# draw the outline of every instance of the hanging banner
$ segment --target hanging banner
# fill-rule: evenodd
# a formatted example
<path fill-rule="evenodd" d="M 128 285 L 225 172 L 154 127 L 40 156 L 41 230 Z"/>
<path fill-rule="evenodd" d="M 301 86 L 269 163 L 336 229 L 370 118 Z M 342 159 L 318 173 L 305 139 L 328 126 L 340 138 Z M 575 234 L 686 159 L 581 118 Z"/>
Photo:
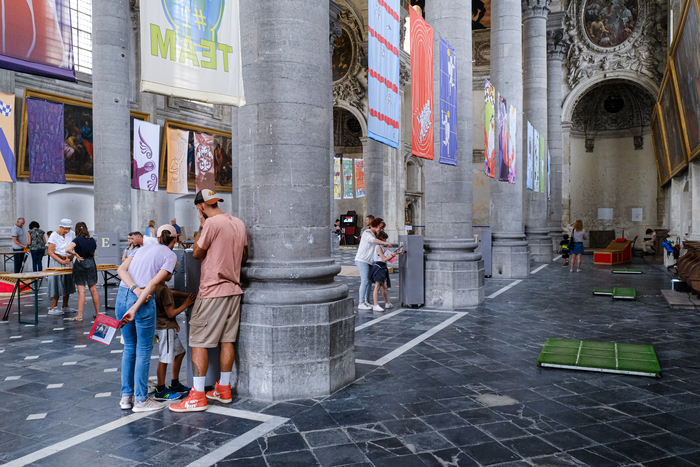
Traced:
<path fill-rule="evenodd" d="M 141 48 L 141 91 L 151 92 L 216 104 L 225 104 L 239 107 L 245 105 L 242 72 L 240 44 L 239 0 L 192 0 L 188 1 L 174 0 L 152 0 L 140 2 Z"/>
<path fill-rule="evenodd" d="M 529 121 L 527 123 L 527 141 L 526 145 L 527 161 L 527 170 L 526 185 L 527 189 L 534 190 L 534 155 L 533 140 L 534 142 L 533 128 Z"/>
<path fill-rule="evenodd" d="M 65 184 L 64 131 L 64 104 L 37 99 L 27 98 L 25 102 L 27 110 L 27 153 L 29 165 L 29 183 L 52 183 Z"/>
<path fill-rule="evenodd" d="M 0 182 L 16 182 L 15 155 L 14 151 L 15 133 L 14 123 L 15 95 L 0 93 Z"/>
<path fill-rule="evenodd" d="M 485 174 L 491 178 L 495 178 L 496 142 L 496 94 L 495 89 L 487 79 L 485 79 L 485 119 L 484 124 L 485 146 Z"/>
<path fill-rule="evenodd" d="M 509 139 L 508 134 L 509 129 L 508 122 L 508 106 L 505 98 L 499 94 L 498 99 L 497 129 L 498 137 L 498 181 L 508 181 L 508 166 L 507 164 Z"/>
<path fill-rule="evenodd" d="M 76 82 L 74 69 L 70 9 L 70 0 L 12 0 L 1 1 L 0 16 L 0 68 Z"/>
<path fill-rule="evenodd" d="M 544 137 L 540 135 L 539 138 L 539 149 L 540 171 L 540 178 L 539 193 L 545 193 L 546 172 L 545 171 L 546 157 L 544 141 Z"/>
<path fill-rule="evenodd" d="M 516 183 L 516 146 L 517 124 L 517 117 L 516 110 L 511 104 L 508 114 L 508 155 L 506 159 L 508 167 L 508 182 L 512 184 Z"/>
<path fill-rule="evenodd" d="M 166 127 L 167 155 L 167 193 L 178 194 L 184 194 L 188 193 L 187 173 L 187 157 L 189 132 L 173 128 Z"/>
<path fill-rule="evenodd" d="M 440 66 L 440 107 L 441 115 L 440 136 L 441 146 L 439 163 L 453 166 L 457 166 L 457 100 L 456 77 L 456 62 L 455 49 L 451 47 L 447 41 L 441 37 L 439 38 Z"/>
<path fill-rule="evenodd" d="M 365 196 L 365 183 L 364 178 L 363 159 L 354 159 L 355 169 L 355 186 L 356 198 L 360 198 Z"/>
<path fill-rule="evenodd" d="M 334 199 L 339 200 L 337 199 L 342 199 L 341 176 L 341 165 L 340 158 L 334 158 Z"/>
<path fill-rule="evenodd" d="M 215 192 L 215 180 L 214 157 L 215 144 L 213 135 L 204 133 L 194 133 L 195 165 L 195 181 L 196 191 L 207 189 Z"/>
<path fill-rule="evenodd" d="M 160 126 L 134 118 L 133 159 L 132 188 L 150 191 L 158 191 L 158 180 L 159 154 L 158 150 L 160 142 Z"/>
<path fill-rule="evenodd" d="M 533 181 L 533 191 L 539 191 L 540 181 L 540 168 L 539 157 L 540 159 L 539 150 L 539 134 L 533 126 Z"/>
<path fill-rule="evenodd" d="M 368 108 L 368 137 L 394 148 L 398 148 L 400 112 L 399 85 L 399 53 L 401 24 L 399 15 L 400 7 L 400 0 L 372 0 L 371 5 L 372 13 L 368 20 Z"/>
<path fill-rule="evenodd" d="M 412 124 L 412 154 L 418 157 L 434 160 L 434 129 L 433 125 L 434 115 L 433 50 L 433 30 L 413 8 L 409 8 L 410 14 L 411 82 Z"/>
<path fill-rule="evenodd" d="M 547 199 L 551 201 L 551 159 L 550 152 L 551 151 L 547 150 L 547 176 L 548 174 L 547 181 Z"/>
<path fill-rule="evenodd" d="M 354 190 L 353 185 L 353 159 L 343 159 L 342 163 L 343 167 L 343 174 L 344 184 L 343 199 L 352 199 Z"/>

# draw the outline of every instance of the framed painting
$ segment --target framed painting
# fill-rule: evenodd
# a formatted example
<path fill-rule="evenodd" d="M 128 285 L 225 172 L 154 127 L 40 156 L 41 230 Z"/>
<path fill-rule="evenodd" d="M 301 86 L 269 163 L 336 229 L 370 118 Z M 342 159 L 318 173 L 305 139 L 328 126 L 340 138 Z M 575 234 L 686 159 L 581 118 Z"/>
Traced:
<path fill-rule="evenodd" d="M 700 152 L 700 0 L 687 0 L 671 50 L 670 68 L 673 75 L 673 81 L 679 101 L 682 133 L 688 152 L 688 160 L 694 159 Z"/>
<path fill-rule="evenodd" d="M 670 177 L 672 178 L 678 173 L 687 167 L 687 163 L 685 144 L 680 121 L 680 112 L 675 88 L 673 84 L 671 73 L 668 68 L 662 83 L 659 94 L 659 110 L 665 145 L 669 162 Z"/>
<path fill-rule="evenodd" d="M 92 103 L 89 101 L 25 88 L 21 120 L 21 128 L 17 167 L 17 178 L 29 178 L 29 162 L 27 156 L 27 140 L 28 122 L 26 102 L 27 98 L 41 99 L 52 102 L 62 103 L 64 107 L 64 149 L 66 181 L 93 183 L 93 159 L 94 161 Z M 130 111 L 130 122 L 133 129 L 133 119 L 150 121 L 150 114 L 142 112 Z M 133 134 L 130 146 L 133 146 Z"/>
<path fill-rule="evenodd" d="M 217 192 L 232 192 L 232 133 L 215 129 L 172 120 L 165 120 L 163 135 L 167 134 L 167 128 L 174 128 L 189 132 L 188 141 L 187 169 L 188 187 L 191 191 L 195 189 L 195 172 L 194 133 L 202 133 L 213 135 L 215 145 L 214 154 L 215 176 L 215 188 Z M 167 175 L 166 171 L 167 163 L 167 139 L 162 137 L 162 144 L 160 166 L 159 187 L 167 187 Z"/>
<path fill-rule="evenodd" d="M 655 106 L 651 121 L 651 126 L 652 140 L 660 186 L 664 185 L 670 181 L 670 172 L 664 143 L 663 132 L 659 115 L 659 106 L 657 102 Z"/>

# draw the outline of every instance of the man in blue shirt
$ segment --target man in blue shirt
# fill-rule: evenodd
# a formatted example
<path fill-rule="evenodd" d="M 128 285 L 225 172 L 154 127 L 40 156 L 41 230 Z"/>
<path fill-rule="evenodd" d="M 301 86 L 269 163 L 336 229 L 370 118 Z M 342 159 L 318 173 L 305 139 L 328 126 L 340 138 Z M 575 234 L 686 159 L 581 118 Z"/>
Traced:
<path fill-rule="evenodd" d="M 18 218 L 16 223 L 12 228 L 11 234 L 13 242 L 14 262 L 14 273 L 20 273 L 24 261 L 25 255 L 24 251 L 27 247 L 28 236 L 23 227 L 25 223 L 25 218 Z"/>
<path fill-rule="evenodd" d="M 174 227 L 177 233 L 177 243 L 181 245 L 182 239 L 180 238 L 181 234 L 181 230 L 180 226 L 177 225 L 176 220 L 174 217 L 171 221 L 172 226 Z"/>

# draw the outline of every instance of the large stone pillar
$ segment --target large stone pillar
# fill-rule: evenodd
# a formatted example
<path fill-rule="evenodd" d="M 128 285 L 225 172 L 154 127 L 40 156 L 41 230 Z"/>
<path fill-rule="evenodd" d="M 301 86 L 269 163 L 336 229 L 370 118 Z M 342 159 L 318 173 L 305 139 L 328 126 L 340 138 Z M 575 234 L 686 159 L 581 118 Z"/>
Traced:
<path fill-rule="evenodd" d="M 363 164 L 364 170 L 367 212 L 363 215 L 373 215 L 376 217 L 383 217 L 384 207 L 384 189 L 383 182 L 385 145 L 367 137 L 361 137 L 363 148 Z M 359 220 L 358 221 L 361 225 L 365 225 Z"/>
<path fill-rule="evenodd" d="M 562 113 L 563 60 L 567 47 L 561 22 L 561 14 L 550 15 L 550 20 L 554 20 L 557 29 L 547 30 L 547 78 L 548 82 L 547 93 L 548 115 L 548 142 L 551 159 L 550 165 L 551 179 L 551 197 L 548 204 L 547 217 L 547 224 L 550 230 L 549 236 L 552 238 L 553 250 L 557 250 L 563 234 L 562 205 L 562 127 L 561 123 Z"/>
<path fill-rule="evenodd" d="M 436 161 L 426 161 L 425 170 L 426 231 L 425 250 L 425 295 L 427 307 L 450 310 L 477 306 L 484 301 L 484 270 L 481 255 L 473 252 L 478 245 L 472 234 L 472 183 L 473 179 L 472 160 L 473 135 L 472 118 L 472 61 L 471 10 L 469 0 L 433 0 L 426 7 L 426 21 L 434 27 L 433 39 L 434 61 L 434 125 Z M 440 80 L 439 39 L 441 35 L 455 50 L 457 61 L 457 124 L 458 166 L 438 164 L 439 151 L 442 144 L 440 133 Z"/>
<path fill-rule="evenodd" d="M 491 82 L 499 93 L 505 97 L 509 105 L 513 105 L 517 113 L 516 166 L 518 170 L 515 184 L 492 180 L 490 186 L 491 201 L 492 257 L 492 278 L 523 278 L 529 275 L 528 247 L 523 229 L 523 193 L 525 173 L 523 159 L 523 141 L 525 137 L 522 110 L 523 106 L 522 43 L 521 5 L 519 0 L 498 0 L 491 4 Z"/>
<path fill-rule="evenodd" d="M 545 153 L 539 156 L 545 158 L 545 172 L 539 176 L 545 177 L 545 188 L 547 184 L 546 163 L 548 138 L 547 110 L 547 55 L 546 26 L 550 0 L 522 0 L 523 30 L 523 122 L 529 121 L 544 139 L 545 143 Z M 526 232 L 530 250 L 530 260 L 537 262 L 551 262 L 553 250 L 549 226 L 547 222 L 547 187 L 544 194 L 524 188 L 524 200 L 526 216 Z M 521 134 L 521 139 L 527 138 L 525 134 Z"/>
<path fill-rule="evenodd" d="M 129 37 L 131 30 L 131 18 L 128 0 L 93 0 L 92 34 L 93 46 L 93 114 L 95 159 L 94 164 L 94 194 L 95 232 L 117 232 L 124 238 L 131 229 L 131 186 L 129 88 Z"/>
<path fill-rule="evenodd" d="M 0 249 L 7 251 L 12 249 L 12 244 L 11 229 L 15 225 L 17 218 L 16 184 L 12 183 L 0 183 L 0 223 Z M 15 94 L 15 72 L 8 70 L 0 69 L 0 92 L 13 95 Z M 7 142 L 15 149 L 16 156 L 18 153 L 18 148 L 16 147 L 15 140 Z M 19 127 L 17 126 L 15 130 L 16 134 L 18 134 Z M 18 112 L 14 102 L 11 103 Z M 30 214 L 27 212 L 25 218 Z M 16 118 L 16 122 L 20 121 Z"/>
<path fill-rule="evenodd" d="M 262 400 L 283 400 L 327 395 L 353 381 L 355 372 L 353 300 L 348 298 L 348 287 L 335 279 L 341 268 L 330 258 L 330 230 L 328 224 L 330 204 L 329 163 L 331 68 L 328 50 L 329 32 L 329 0 L 310 0 L 301 8 L 282 7 L 274 0 L 240 2 L 243 73 L 247 104 L 239 109 L 239 156 L 240 214 L 248 229 L 249 262 L 243 271 L 244 293 L 238 348 L 239 375 L 238 394 Z"/>
<path fill-rule="evenodd" d="M 690 162 L 689 166 L 691 198 L 691 224 L 689 240 L 700 241 L 700 159 L 697 158 Z"/>

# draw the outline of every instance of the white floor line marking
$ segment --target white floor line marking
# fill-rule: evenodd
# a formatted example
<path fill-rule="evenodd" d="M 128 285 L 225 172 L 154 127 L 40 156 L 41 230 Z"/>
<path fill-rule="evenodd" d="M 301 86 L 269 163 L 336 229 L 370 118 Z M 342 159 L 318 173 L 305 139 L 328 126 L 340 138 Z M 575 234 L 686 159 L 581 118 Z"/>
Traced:
<path fill-rule="evenodd" d="M 88 335 L 89 334 L 89 330 L 88 332 L 83 332 L 83 335 Z"/>
<path fill-rule="evenodd" d="M 51 384 L 47 385 L 46 389 L 49 389 L 62 388 L 64 384 L 62 383 L 59 383 L 55 384 Z"/>
<path fill-rule="evenodd" d="M 496 292 L 486 297 L 487 299 L 491 299 L 494 298 L 508 290 L 523 281 L 521 280 L 517 280 L 502 288 Z"/>
<path fill-rule="evenodd" d="M 375 319 L 358 326 L 355 329 L 356 332 L 363 329 L 376 324 L 380 322 L 396 315 L 405 311 L 407 310 L 405 309 L 400 309 L 395 311 Z"/>
<path fill-rule="evenodd" d="M 47 413 L 39 413 L 35 414 L 32 414 L 27 417 L 26 420 L 38 420 L 43 419 L 46 417 Z"/>
<path fill-rule="evenodd" d="M 38 356 L 28 356 L 24 358 L 26 359 L 24 360 L 32 360 L 37 359 L 40 357 Z"/>
<path fill-rule="evenodd" d="M 77 349 L 82 348 L 86 348 L 86 345 L 76 345 L 73 347 Z"/>
<path fill-rule="evenodd" d="M 563 257 L 561 255 L 557 255 L 559 256 L 554 257 L 552 261 L 555 262 Z"/>
<path fill-rule="evenodd" d="M 107 368 L 109 369 L 105 369 L 103 372 L 107 373 L 108 372 L 115 372 L 119 370 L 116 368 Z"/>
<path fill-rule="evenodd" d="M 106 392 L 102 393 L 97 393 L 95 396 L 95 398 L 100 398 L 107 397 L 111 396 L 111 392 Z"/>
<path fill-rule="evenodd" d="M 7 376 L 4 381 L 9 381 L 18 380 L 22 377 L 20 376 Z"/>
<path fill-rule="evenodd" d="M 41 341 L 41 343 L 51 343 L 54 341 L 52 340 L 43 340 L 45 341 Z"/>
<path fill-rule="evenodd" d="M 467 312 L 459 312 L 450 318 L 403 345 L 381 358 L 373 362 L 366 362 L 369 364 L 376 366 L 382 366 L 401 355 L 450 325 L 462 317 L 468 314 Z"/>
<path fill-rule="evenodd" d="M 66 328 L 53 328 L 53 331 L 61 331 L 65 329 Z"/>
<path fill-rule="evenodd" d="M 532 271 L 531 271 L 530 275 L 535 274 L 541 270 L 548 266 L 548 264 L 545 264 L 541 266 Z"/>
<path fill-rule="evenodd" d="M 121 353 L 124 351 L 122 350 L 112 350 L 111 353 Z"/>
<path fill-rule="evenodd" d="M 23 336 L 11 336 L 10 339 L 19 339 Z"/>
<path fill-rule="evenodd" d="M 270 415 L 245 411 L 223 407 L 217 406 L 210 406 L 207 410 L 207 412 L 215 413 L 232 417 L 242 418 L 255 421 L 266 422 L 271 420 L 274 418 L 282 418 Z"/>
<path fill-rule="evenodd" d="M 77 364 L 78 363 L 74 361 L 72 362 L 65 362 L 61 365 L 64 366 L 72 366 Z"/>
<path fill-rule="evenodd" d="M 375 365 L 375 362 L 367 360 L 357 359 L 356 358 L 355 362 L 358 363 L 362 364 Z"/>

